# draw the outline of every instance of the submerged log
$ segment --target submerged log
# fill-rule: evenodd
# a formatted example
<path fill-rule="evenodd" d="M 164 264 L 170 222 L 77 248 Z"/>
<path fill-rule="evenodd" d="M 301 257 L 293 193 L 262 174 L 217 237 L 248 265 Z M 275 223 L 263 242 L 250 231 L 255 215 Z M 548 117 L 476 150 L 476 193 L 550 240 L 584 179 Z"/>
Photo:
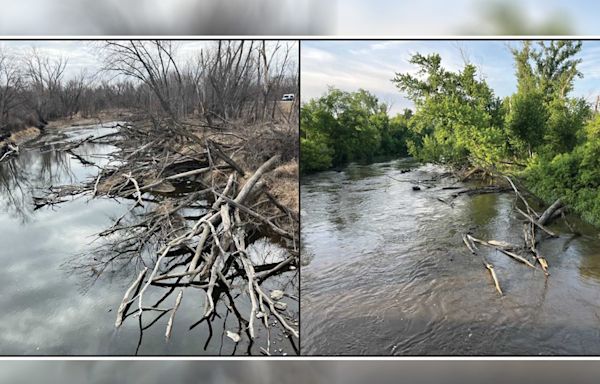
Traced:
<path fill-rule="evenodd" d="M 480 194 L 497 193 L 505 192 L 509 190 L 508 188 L 500 186 L 487 186 L 489 187 L 475 188 L 462 190 L 454 193 L 451 195 L 456 198 L 461 195 L 468 195 L 468 196 Z"/>

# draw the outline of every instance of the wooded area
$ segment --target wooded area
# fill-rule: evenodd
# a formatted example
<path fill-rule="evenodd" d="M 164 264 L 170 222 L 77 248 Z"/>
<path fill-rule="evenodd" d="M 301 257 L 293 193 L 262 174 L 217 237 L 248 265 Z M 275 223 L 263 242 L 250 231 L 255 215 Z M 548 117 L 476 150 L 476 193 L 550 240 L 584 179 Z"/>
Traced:
<path fill-rule="evenodd" d="M 392 81 L 415 105 L 414 110 L 390 119 L 385 112 L 385 106 L 366 91 L 349 94 L 333 89 L 325 95 L 301 106 L 301 146 L 303 153 L 301 168 L 305 172 L 321 170 L 351 161 L 361 160 L 378 153 L 390 153 L 400 156 L 408 154 L 422 161 L 447 165 L 466 174 L 477 169 L 487 175 L 510 174 L 523 181 L 526 187 L 549 204 L 560 198 L 570 208 L 592 223 L 600 226 L 600 117 L 597 104 L 592 105 L 582 98 L 572 96 L 574 80 L 583 76 L 578 67 L 583 60 L 579 57 L 582 47 L 581 41 L 558 41 L 522 42 L 510 48 L 514 61 L 517 89 L 515 93 L 502 99 L 497 97 L 475 65 L 466 61 L 461 71 L 446 70 L 439 54 L 413 54 L 410 61 L 417 68 L 417 74 L 397 73 Z"/>
<path fill-rule="evenodd" d="M 78 256 L 72 261 L 73 267 L 92 272 L 95 280 L 106 271 L 136 271 L 116 315 L 117 328 L 128 318 L 137 318 L 141 333 L 165 315 L 170 315 L 164 337 L 168 340 L 173 331 L 174 317 L 187 289 L 199 289 L 205 293 L 204 309 L 197 325 L 217 319 L 216 306 L 221 300 L 238 319 L 239 329 L 227 333 L 236 344 L 245 333 L 251 341 L 257 337 L 256 328 L 262 325 L 268 335 L 261 352 L 271 354 L 270 328 L 279 325 L 281 332 L 291 340 L 298 338 L 297 319 L 287 310 L 282 291 L 264 289 L 261 284 L 273 275 L 295 270 L 298 263 L 298 110 L 296 101 L 281 102 L 283 93 L 298 94 L 297 43 L 269 41 L 215 41 L 191 58 L 183 59 L 176 41 L 100 41 L 89 43 L 102 61 L 102 71 L 94 74 L 82 73 L 74 78 L 66 79 L 67 58 L 50 58 L 33 48 L 26 54 L 3 53 L 0 57 L 0 126 L 8 139 L 3 161 L 19 155 L 8 135 L 32 125 L 42 128 L 52 119 L 77 116 L 95 116 L 106 111 L 117 132 L 98 137 L 91 136 L 53 148 L 70 154 L 86 166 L 99 169 L 96 178 L 83 183 L 71 185 L 49 185 L 45 196 L 34 198 L 35 209 L 67 202 L 75 196 L 98 198 L 127 199 L 130 209 L 99 235 L 101 245 Z M 256 240 L 267 236 L 286 249 L 287 259 L 262 265 L 252 258 L 247 248 Z M 85 142 L 106 143 L 118 148 L 107 165 L 100 165 L 74 151 Z M 237 308 L 231 292 L 240 279 L 246 281 L 243 289 L 252 304 L 247 313 Z M 148 303 L 146 297 L 151 289 L 165 292 L 158 302 Z M 126 111 L 126 117 L 110 116 L 113 110 Z M 162 307 L 174 295 L 172 307 Z"/>
<path fill-rule="evenodd" d="M 404 113 L 391 118 L 388 113 L 389 107 L 385 103 L 381 103 L 374 94 L 362 89 L 355 92 L 345 92 L 331 87 L 326 95 L 318 99 L 311 100 L 303 104 L 301 110 L 301 138 L 302 160 L 301 168 L 303 173 L 318 171 L 345 164 L 352 161 L 370 161 L 377 156 L 386 155 L 406 155 L 406 138 L 409 133 L 408 122 L 412 115 L 412 111 L 406 109 Z"/>

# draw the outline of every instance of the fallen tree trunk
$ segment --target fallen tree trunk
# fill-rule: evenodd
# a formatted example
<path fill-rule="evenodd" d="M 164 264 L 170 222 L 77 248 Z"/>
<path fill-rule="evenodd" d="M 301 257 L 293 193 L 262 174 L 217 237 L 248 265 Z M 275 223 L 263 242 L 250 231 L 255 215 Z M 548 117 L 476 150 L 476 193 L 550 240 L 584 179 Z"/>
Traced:
<path fill-rule="evenodd" d="M 550 220 L 553 216 L 555 212 L 559 209 L 563 207 L 563 204 L 560 198 L 559 198 L 543 212 L 543 214 L 539 217 L 538 222 L 542 225 L 546 225 Z"/>
<path fill-rule="evenodd" d="M 548 234 L 549 236 L 554 237 L 558 237 L 558 235 L 549 229 L 547 228 L 537 220 L 532 217 L 517 207 L 516 208 L 517 212 L 518 212 L 533 224 Z"/>

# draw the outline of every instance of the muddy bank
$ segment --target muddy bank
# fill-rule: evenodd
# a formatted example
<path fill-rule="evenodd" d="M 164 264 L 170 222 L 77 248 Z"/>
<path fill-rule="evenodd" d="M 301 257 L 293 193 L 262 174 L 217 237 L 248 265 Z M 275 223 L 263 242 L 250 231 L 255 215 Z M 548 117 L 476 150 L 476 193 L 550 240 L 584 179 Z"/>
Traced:
<path fill-rule="evenodd" d="M 131 112 L 124 110 L 111 110 L 100 113 L 96 116 L 90 117 L 85 117 L 78 115 L 68 118 L 55 119 L 48 122 L 48 124 L 41 127 L 30 126 L 0 135 L 0 157 L 9 151 L 16 151 L 16 148 L 34 139 L 48 131 L 73 127 L 88 126 L 99 124 L 101 125 L 103 121 L 110 121 L 125 120 L 133 115 Z"/>

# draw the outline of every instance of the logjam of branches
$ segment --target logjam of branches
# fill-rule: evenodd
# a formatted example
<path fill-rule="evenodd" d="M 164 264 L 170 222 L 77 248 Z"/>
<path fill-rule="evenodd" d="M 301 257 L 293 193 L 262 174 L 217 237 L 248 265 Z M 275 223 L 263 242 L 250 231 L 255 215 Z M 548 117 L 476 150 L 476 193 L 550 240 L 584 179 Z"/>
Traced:
<path fill-rule="evenodd" d="M 468 234 L 463 234 L 463 241 L 471 253 L 481 257 L 484 265 L 490 273 L 496 289 L 501 295 L 503 295 L 498 278 L 493 266 L 483 254 L 479 253 L 476 244 L 479 244 L 497 251 L 526 266 L 535 270 L 541 268 L 545 276 L 549 276 L 549 266 L 547 261 L 538 249 L 539 242 L 544 240 L 544 234 L 548 237 L 557 237 L 558 235 L 545 226 L 564 211 L 564 207 L 560 199 L 559 199 L 551 205 L 540 215 L 534 210 L 510 177 L 504 176 L 510 187 L 514 192 L 517 202 L 522 204 L 522 209 L 515 205 L 515 211 L 526 220 L 523 223 L 523 245 L 512 244 L 504 241 L 491 239 L 487 240 L 480 239 Z M 486 193 L 493 190 L 500 192 L 506 189 L 502 187 L 489 187 L 485 189 L 469 190 L 475 193 Z"/>
<path fill-rule="evenodd" d="M 205 292 L 203 316 L 198 323 L 215 317 L 216 301 L 230 299 L 226 306 L 239 318 L 238 334 L 247 334 L 250 340 L 256 338 L 257 320 L 265 327 L 270 338 L 269 327 L 278 324 L 283 334 L 292 340 L 298 337 L 297 320 L 286 309 L 286 304 L 272 299 L 261 283 L 271 275 L 296 269 L 298 265 L 298 212 L 273 191 L 272 184 L 279 181 L 267 176 L 282 163 L 280 153 L 262 153 L 260 162 L 247 160 L 260 158 L 248 144 L 253 138 L 238 132 L 196 130 L 183 124 L 166 121 L 134 121 L 120 127 L 119 135 L 109 138 L 118 149 L 114 161 L 100 168 L 95 178 L 79 188 L 78 193 L 87 193 L 95 197 L 125 198 L 131 201 L 129 210 L 98 236 L 105 240 L 93 260 L 80 258 L 79 263 L 88 263 L 97 274 L 116 264 L 136 265 L 137 271 L 118 308 L 115 326 L 119 328 L 128 317 L 137 317 L 142 328 L 142 317 L 148 313 L 153 323 L 155 318 L 170 313 L 164 335 L 168 340 L 173 332 L 175 313 L 186 299 L 185 290 L 199 289 Z M 267 265 L 258 265 L 250 256 L 247 248 L 260 234 L 270 234 L 286 247 L 289 256 L 285 260 Z M 244 314 L 237 310 L 230 292 L 234 278 L 245 280 L 245 293 L 250 300 L 250 309 Z M 168 291 L 158 303 L 147 303 L 151 286 Z M 63 190 L 73 194 L 71 188 L 57 187 L 51 192 L 56 200 Z M 176 297 L 171 307 L 158 307 L 175 293 Z M 261 350 L 270 355 L 270 339 Z M 71 152 L 75 149 L 71 144 L 64 149 Z M 278 129 L 272 125 L 263 129 Z M 256 132 L 263 136 L 269 132 Z"/>

